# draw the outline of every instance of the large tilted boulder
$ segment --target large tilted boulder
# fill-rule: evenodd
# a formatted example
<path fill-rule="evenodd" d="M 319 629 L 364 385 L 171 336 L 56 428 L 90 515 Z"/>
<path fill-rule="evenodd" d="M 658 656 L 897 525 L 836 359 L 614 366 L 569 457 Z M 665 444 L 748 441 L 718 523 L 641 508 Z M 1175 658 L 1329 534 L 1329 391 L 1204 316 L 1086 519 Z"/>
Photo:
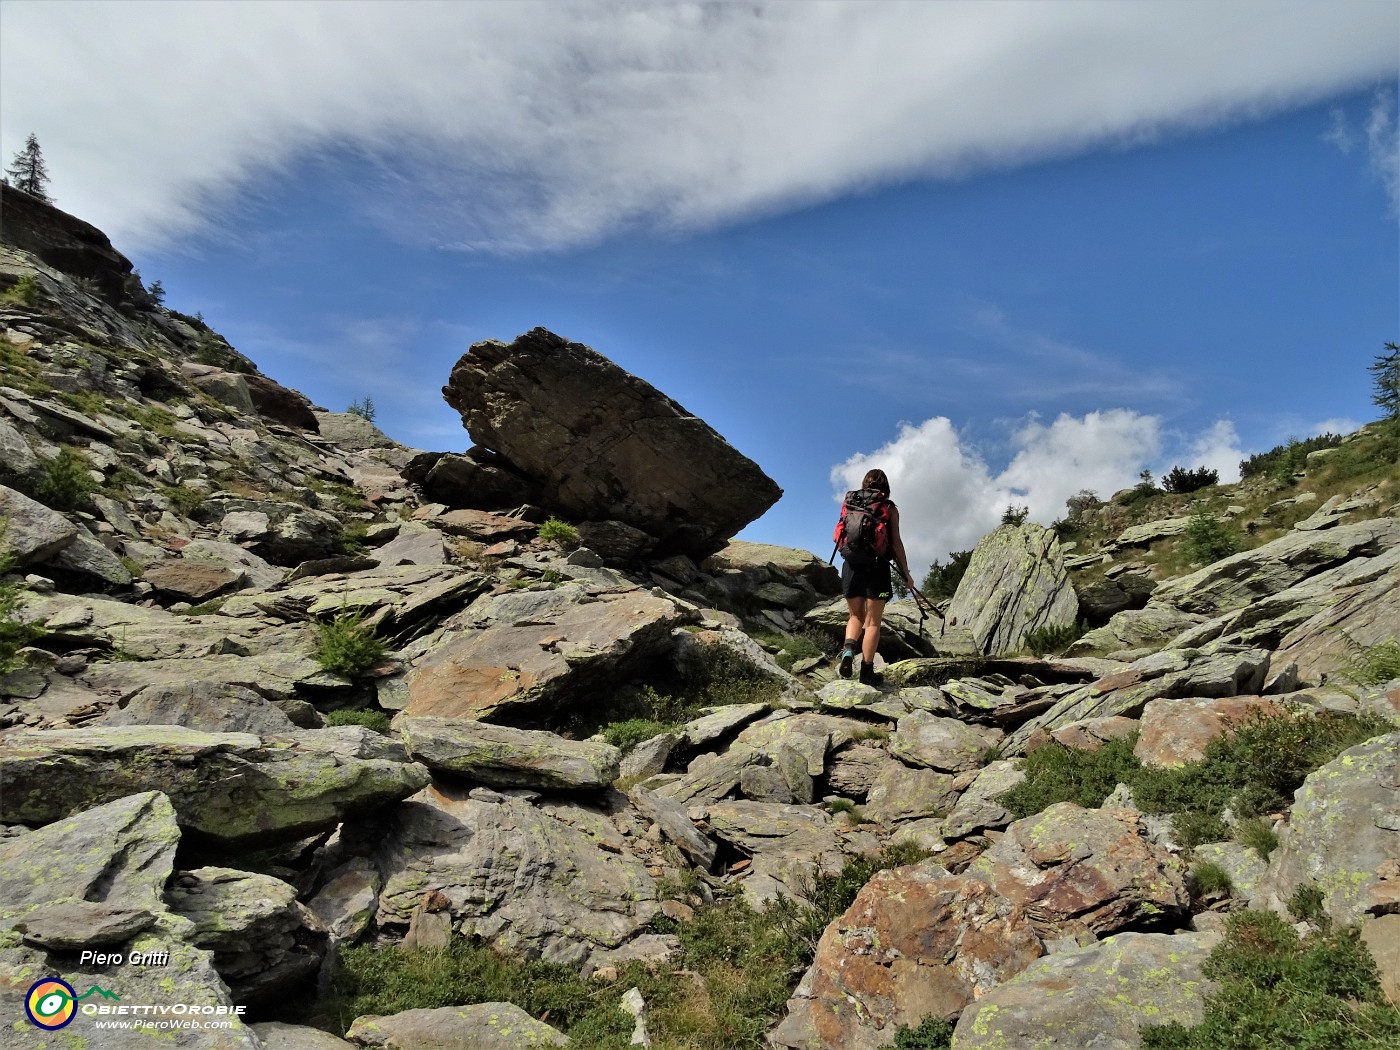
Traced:
<path fill-rule="evenodd" d="M 137 1028 L 96 1030 L 97 1017 L 80 1012 L 58 1037 L 23 1020 L 26 991 L 42 975 L 58 973 L 81 995 L 96 985 L 132 1004 L 189 1004 L 191 1010 L 222 1010 L 230 1028 L 182 1032 L 178 1045 L 193 1050 L 259 1050 L 261 1044 L 233 1012 L 234 1004 L 214 967 L 210 953 L 187 943 L 191 923 L 169 910 L 162 893 L 172 874 L 180 832 L 171 803 L 163 794 L 144 791 L 0 842 L 0 1009 L 5 1017 L 3 1045 L 21 1050 L 41 1050 L 55 1046 L 100 1047 L 104 1050 L 134 1050 L 151 1046 L 154 1032 Z M 130 963 L 133 954 L 162 960 L 153 966 Z M 104 962 L 82 961 L 83 950 L 103 953 Z"/>
<path fill-rule="evenodd" d="M 934 862 L 879 872 L 859 893 L 851 907 L 822 933 L 812 964 L 788 1004 L 788 1016 L 772 1036 L 775 1045 L 797 1049 L 870 1050 L 891 1045 L 899 1025 L 916 1026 L 928 1015 L 954 1019 L 967 1005 L 1042 956 L 1044 950 L 1023 909 L 980 880 L 953 876 Z"/>
<path fill-rule="evenodd" d="M 358 758 L 346 753 L 342 734 L 308 732 L 267 746 L 257 736 L 241 733 L 208 733 L 175 726 L 124 726 L 107 728 L 15 732 L 0 741 L 0 763 L 5 771 L 5 789 L 0 795 L 0 823 L 49 824 L 96 805 L 155 789 L 170 796 L 181 826 L 225 847 L 265 844 L 330 829 L 350 814 L 404 798 L 426 785 L 429 775 L 422 766 L 409 762 L 400 747 L 398 758 Z"/>
<path fill-rule="evenodd" d="M 979 652 L 994 655 L 1016 651 L 1031 633 L 1041 628 L 1072 627 L 1078 614 L 1078 604 L 1058 541 L 1052 531 L 1036 524 L 1003 525 L 983 538 L 976 547 L 965 574 L 945 614 L 947 627 L 970 633 Z"/>
<path fill-rule="evenodd" d="M 764 512 L 782 495 L 776 484 L 704 422 L 642 380 L 627 373 L 590 348 L 537 327 L 510 343 L 487 341 L 475 344 L 455 365 L 443 394 L 478 444 L 497 451 L 519 472 L 540 484 L 543 505 L 572 520 L 621 521 L 649 533 L 662 542 L 661 553 L 709 554 Z"/>
<path fill-rule="evenodd" d="M 1098 1050 L 1134 1050 L 1141 1046 L 1141 1027 L 1176 1022 L 1188 1028 L 1200 1023 L 1212 984 L 1202 976 L 1202 966 L 1219 935 L 1202 933 L 1179 934 L 1123 933 L 1079 950 L 1056 954 L 1034 962 L 1016 977 L 990 990 L 964 1012 L 956 1027 L 953 1044 L 961 1050 L 1062 1050 L 1069 1047 L 1092 1047 Z"/>

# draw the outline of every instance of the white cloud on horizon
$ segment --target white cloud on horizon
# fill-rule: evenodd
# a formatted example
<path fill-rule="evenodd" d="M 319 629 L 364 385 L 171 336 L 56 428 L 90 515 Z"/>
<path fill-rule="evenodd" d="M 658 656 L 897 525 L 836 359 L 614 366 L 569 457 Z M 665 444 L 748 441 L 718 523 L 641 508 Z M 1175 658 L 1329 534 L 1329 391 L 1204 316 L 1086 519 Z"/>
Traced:
<path fill-rule="evenodd" d="M 252 188 L 289 175 L 300 161 L 330 152 L 361 155 L 360 184 L 341 189 L 363 215 L 406 240 L 506 252 L 572 247 L 633 227 L 690 229 L 777 211 L 913 177 L 949 177 L 1097 148 L 1129 146 L 1326 97 L 1394 75 L 1400 10 L 1364 0 L 1200 4 L 1059 2 L 842 4 L 414 3 L 39 2 L 6 0 L 0 54 L 0 144 L 9 152 L 34 130 L 45 148 L 57 201 L 124 243 L 150 247 L 205 228 Z"/>
<path fill-rule="evenodd" d="M 1061 414 L 1048 424 L 1032 416 L 1011 431 L 1012 456 L 1004 468 L 995 471 L 944 416 L 901 426 L 896 437 L 871 453 L 856 453 L 829 471 L 836 500 L 849 488 L 857 487 L 866 471 L 878 467 L 889 475 L 894 500 L 900 508 L 903 535 L 912 570 L 919 576 L 934 559 L 945 561 L 950 552 L 969 549 L 998 524 L 1007 506 L 1027 506 L 1030 520 L 1048 525 L 1066 514 L 1066 499 L 1087 488 L 1106 500 L 1115 492 L 1136 484 L 1143 469 L 1152 469 L 1159 478 L 1175 464 L 1191 470 L 1204 465 L 1218 471 L 1222 484 L 1239 480 L 1239 463 L 1245 457 L 1233 422 L 1221 418 L 1197 435 L 1167 434 L 1159 417 L 1122 408 L 1073 415 Z"/>

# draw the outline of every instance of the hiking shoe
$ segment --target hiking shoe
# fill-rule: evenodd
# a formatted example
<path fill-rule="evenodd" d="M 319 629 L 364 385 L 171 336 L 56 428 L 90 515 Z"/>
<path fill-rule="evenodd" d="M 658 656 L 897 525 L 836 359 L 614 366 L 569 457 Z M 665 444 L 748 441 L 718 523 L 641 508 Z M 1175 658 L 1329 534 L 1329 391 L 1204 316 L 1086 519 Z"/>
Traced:
<path fill-rule="evenodd" d="M 875 671 L 873 665 L 862 662 L 861 668 L 859 674 L 859 681 L 861 684 L 879 687 L 883 685 L 883 674 Z"/>
<path fill-rule="evenodd" d="M 855 654 L 849 650 L 844 650 L 841 656 L 839 666 L 839 674 L 844 679 L 849 679 L 852 675 L 853 665 Z"/>

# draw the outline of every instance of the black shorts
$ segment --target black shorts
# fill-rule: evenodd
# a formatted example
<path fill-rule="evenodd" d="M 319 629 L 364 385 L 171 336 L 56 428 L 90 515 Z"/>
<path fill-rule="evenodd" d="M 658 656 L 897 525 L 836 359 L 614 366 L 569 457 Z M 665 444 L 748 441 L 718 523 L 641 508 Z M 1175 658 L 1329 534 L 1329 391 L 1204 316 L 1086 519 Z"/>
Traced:
<path fill-rule="evenodd" d="M 843 596 L 849 598 L 862 598 L 886 601 L 892 598 L 891 563 L 887 560 L 881 560 L 867 564 L 854 564 L 848 561 L 843 561 L 841 575 Z"/>

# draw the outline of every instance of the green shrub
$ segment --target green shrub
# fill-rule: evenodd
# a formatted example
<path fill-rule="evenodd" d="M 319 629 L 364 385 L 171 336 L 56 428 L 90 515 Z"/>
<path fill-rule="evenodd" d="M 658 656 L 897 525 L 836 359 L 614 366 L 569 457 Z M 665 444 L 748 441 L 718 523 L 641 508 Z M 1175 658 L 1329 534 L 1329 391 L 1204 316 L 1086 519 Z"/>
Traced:
<path fill-rule="evenodd" d="M 1 295 L 0 299 L 13 303 L 31 307 L 35 306 L 39 303 L 42 293 L 42 289 L 35 275 L 31 273 L 25 273 Z"/>
<path fill-rule="evenodd" d="M 1021 526 L 1025 523 L 1029 514 L 1029 507 L 1025 505 L 1008 505 L 1004 510 L 1001 517 L 1001 525 Z"/>
<path fill-rule="evenodd" d="M 1230 828 L 1219 812 L 1189 809 L 1175 813 L 1172 818 L 1173 834 L 1178 843 L 1187 848 L 1193 848 L 1203 844 L 1224 841 L 1230 837 Z"/>
<path fill-rule="evenodd" d="M 939 601 L 954 596 L 970 562 L 973 551 L 952 552 L 946 565 L 937 560 L 933 562 L 923 580 L 920 591 L 930 601 Z"/>
<path fill-rule="evenodd" d="M 538 535 L 540 539 L 561 546 L 568 547 L 577 546 L 579 539 L 578 533 L 574 526 L 554 516 L 551 516 L 539 526 Z"/>
<path fill-rule="evenodd" d="M 601 732 L 607 742 L 625 753 L 630 751 L 642 742 L 676 729 L 676 724 L 645 718 L 635 718 L 607 725 Z"/>
<path fill-rule="evenodd" d="M 833 816 L 844 814 L 850 817 L 853 823 L 873 823 L 872 819 L 866 816 L 862 810 L 851 800 L 843 798 L 835 798 L 828 805 L 828 812 Z"/>
<path fill-rule="evenodd" d="M 1194 564 L 1205 565 L 1238 552 L 1244 548 L 1243 538 L 1233 524 L 1208 511 L 1197 511 L 1191 516 L 1186 527 L 1181 548 L 1184 555 Z"/>
<path fill-rule="evenodd" d="M 1370 686 L 1381 685 L 1400 677 L 1400 642 L 1388 640 L 1373 646 L 1365 647 L 1355 647 L 1353 657 L 1342 670 L 1342 675 L 1361 685 Z"/>
<path fill-rule="evenodd" d="M 1190 871 L 1189 884 L 1192 895 L 1197 898 L 1217 895 L 1232 896 L 1234 891 L 1230 876 L 1220 865 L 1208 861 L 1195 865 Z"/>
<path fill-rule="evenodd" d="M 952 1045 L 952 1039 L 955 1026 L 949 1021 L 930 1015 L 922 1020 L 916 1029 L 901 1025 L 896 1031 L 892 1050 L 948 1050 Z"/>
<path fill-rule="evenodd" d="M 1355 928 L 1316 933 L 1305 940 L 1277 914 L 1265 911 L 1243 911 L 1228 918 L 1225 936 L 1204 962 L 1203 973 L 1218 985 L 1207 999 L 1202 1023 L 1190 1028 L 1177 1023 L 1142 1028 L 1142 1046 L 1148 1050 L 1275 1050 L 1280 1047 L 1343 1050 L 1400 1046 L 1400 1010 L 1385 1000 L 1374 962 Z"/>
<path fill-rule="evenodd" d="M 1261 859 L 1267 863 L 1272 853 L 1279 846 L 1279 837 L 1269 822 L 1258 818 L 1248 818 L 1238 822 L 1234 831 L 1234 838 L 1237 843 L 1255 850 Z"/>
<path fill-rule="evenodd" d="M 342 709 L 328 713 L 325 717 L 327 726 L 360 726 L 368 728 L 379 734 L 386 735 L 390 733 L 391 716 L 384 711 L 363 709 L 358 710 Z"/>
<path fill-rule="evenodd" d="M 161 494 L 173 505 L 187 515 L 207 499 L 205 494 L 182 486 L 170 485 L 164 485 L 160 487 Z"/>
<path fill-rule="evenodd" d="M 1086 622 L 1081 621 L 1076 623 L 1040 627 L 1032 631 L 1025 639 L 1024 648 L 1038 657 L 1061 653 L 1086 633 L 1088 628 Z"/>
<path fill-rule="evenodd" d="M 1286 904 L 1290 913 L 1297 921 L 1308 922 L 1320 928 L 1329 924 L 1325 909 L 1325 894 L 1315 883 L 1305 882 L 1297 887 Z"/>
<path fill-rule="evenodd" d="M 1302 440 L 1292 439 L 1264 453 L 1253 455 L 1240 463 L 1241 480 L 1258 475 L 1267 475 L 1276 479 L 1286 481 L 1305 464 L 1308 452 L 1339 446 L 1342 440 L 1340 435 L 1328 433 Z"/>
<path fill-rule="evenodd" d="M 800 660 L 823 657 L 830 654 L 810 636 L 805 634 L 793 634 L 765 629 L 746 629 L 746 633 L 761 645 L 773 651 L 775 661 L 785 670 L 790 670 Z"/>
<path fill-rule="evenodd" d="M 358 677 L 383 661 L 387 653 L 387 647 L 363 621 L 363 613 L 343 612 L 330 621 L 318 624 L 315 658 L 325 671 L 348 678 Z"/>
<path fill-rule="evenodd" d="M 54 457 L 43 462 L 40 475 L 34 487 L 33 495 L 37 500 L 54 509 L 63 510 L 76 510 L 89 508 L 91 496 L 97 487 L 90 473 L 87 461 L 71 448 L 64 446 Z"/>
<path fill-rule="evenodd" d="M 1217 484 L 1219 479 L 1218 471 L 1204 466 L 1192 470 L 1188 470 L 1176 465 L 1163 479 L 1163 489 L 1168 493 L 1185 494 Z"/>
<path fill-rule="evenodd" d="M 1141 770 L 1141 765 L 1133 754 L 1137 734 L 1108 742 L 1096 751 L 1077 750 L 1053 741 L 1031 751 L 1021 762 L 1026 779 L 1000 796 L 999 801 L 1018 819 L 1035 814 L 1054 804 L 1067 801 L 1086 808 L 1098 807 L 1120 782 L 1131 783 Z"/>

